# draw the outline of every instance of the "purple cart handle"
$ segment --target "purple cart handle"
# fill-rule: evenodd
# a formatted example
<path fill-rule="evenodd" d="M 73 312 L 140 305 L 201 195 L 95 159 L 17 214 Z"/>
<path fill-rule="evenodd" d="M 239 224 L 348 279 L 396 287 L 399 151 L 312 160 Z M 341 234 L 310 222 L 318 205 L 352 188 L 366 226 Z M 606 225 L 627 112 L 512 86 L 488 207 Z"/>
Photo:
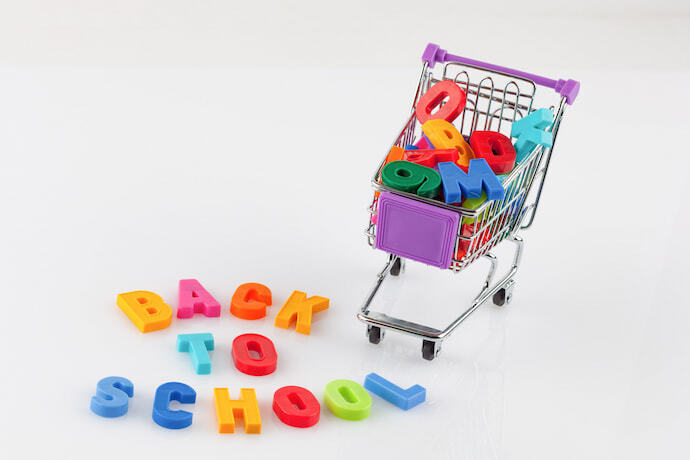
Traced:
<path fill-rule="evenodd" d="M 448 54 L 446 50 L 442 49 L 436 44 L 429 43 L 426 48 L 422 56 L 422 60 L 428 63 L 430 69 L 437 63 L 443 63 L 449 61 L 458 62 L 504 73 L 528 79 L 539 85 L 548 87 L 553 89 L 563 97 L 565 97 L 568 104 L 572 105 L 577 97 L 580 87 L 580 82 L 571 79 L 565 80 L 556 80 L 492 64 L 455 55 Z"/>

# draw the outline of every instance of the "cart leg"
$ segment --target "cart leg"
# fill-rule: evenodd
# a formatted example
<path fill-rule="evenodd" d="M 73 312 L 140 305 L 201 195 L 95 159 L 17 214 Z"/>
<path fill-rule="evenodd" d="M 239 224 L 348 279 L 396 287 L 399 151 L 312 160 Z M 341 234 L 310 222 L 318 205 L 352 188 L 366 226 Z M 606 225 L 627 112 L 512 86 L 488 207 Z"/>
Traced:
<path fill-rule="evenodd" d="M 374 285 L 371 289 L 367 298 L 361 310 L 360 315 L 367 315 L 369 312 L 369 307 L 386 277 L 392 270 L 396 262 L 398 263 L 398 275 L 402 266 L 401 258 L 400 260 L 396 255 L 391 254 L 387 263 L 381 271 L 377 275 L 377 279 Z M 374 344 L 378 344 L 385 335 L 385 329 L 375 325 L 367 324 L 366 334 L 370 343 Z"/>
<path fill-rule="evenodd" d="M 361 309 L 361 314 L 365 315 L 369 313 L 369 307 L 371 303 L 375 297 L 383 282 L 390 271 L 394 263 L 396 256 L 391 255 L 387 263 L 381 271 L 377 274 L 377 278 L 375 283 L 372 287 Z"/>

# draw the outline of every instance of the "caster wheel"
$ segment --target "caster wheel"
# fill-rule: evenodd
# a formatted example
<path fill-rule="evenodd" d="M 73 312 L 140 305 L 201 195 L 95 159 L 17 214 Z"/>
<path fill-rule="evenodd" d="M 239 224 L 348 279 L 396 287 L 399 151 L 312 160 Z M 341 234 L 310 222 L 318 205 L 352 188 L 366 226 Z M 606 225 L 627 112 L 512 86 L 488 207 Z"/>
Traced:
<path fill-rule="evenodd" d="M 384 331 L 380 328 L 375 326 L 368 326 L 367 329 L 367 335 L 369 342 L 373 344 L 379 344 L 384 335 Z"/>
<path fill-rule="evenodd" d="M 505 287 L 500 289 L 494 294 L 492 299 L 494 304 L 497 306 L 502 306 L 510 303 L 512 299 L 513 289 L 515 282 L 514 280 L 511 280 L 506 283 Z"/>
<path fill-rule="evenodd" d="M 493 301 L 494 305 L 499 306 L 503 306 L 506 302 L 505 288 L 501 288 L 500 290 L 496 292 L 493 296 Z"/>
<path fill-rule="evenodd" d="M 434 359 L 438 354 L 440 350 L 440 344 L 436 342 L 432 341 L 424 340 L 422 346 L 422 354 L 424 359 L 430 361 Z"/>
<path fill-rule="evenodd" d="M 396 259 L 392 266 L 390 270 L 390 275 L 393 276 L 399 276 L 401 269 L 402 260 L 400 258 L 396 258 Z"/>

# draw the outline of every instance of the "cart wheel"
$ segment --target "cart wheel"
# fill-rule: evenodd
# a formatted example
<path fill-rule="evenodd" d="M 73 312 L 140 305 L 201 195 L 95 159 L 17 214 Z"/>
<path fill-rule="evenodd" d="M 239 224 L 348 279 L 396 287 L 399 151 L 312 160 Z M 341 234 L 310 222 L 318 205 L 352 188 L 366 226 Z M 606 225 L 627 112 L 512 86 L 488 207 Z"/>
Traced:
<path fill-rule="evenodd" d="M 503 306 L 505 303 L 506 299 L 505 292 L 505 288 L 502 288 L 496 292 L 493 296 L 493 301 L 494 305 L 499 306 Z"/>
<path fill-rule="evenodd" d="M 437 356 L 440 349 L 439 345 L 437 342 L 426 340 L 424 340 L 422 346 L 422 354 L 424 359 L 431 361 Z"/>
<path fill-rule="evenodd" d="M 492 299 L 494 304 L 497 306 L 502 306 L 510 303 L 512 299 L 512 295 L 515 282 L 514 280 L 510 280 L 506 283 L 505 287 L 500 289 L 494 294 Z"/>
<path fill-rule="evenodd" d="M 379 327 L 369 325 L 367 328 L 367 336 L 370 343 L 375 344 L 379 344 L 384 335 L 384 331 Z"/>
<path fill-rule="evenodd" d="M 401 273 L 401 268 L 402 260 L 398 257 L 393 264 L 390 270 L 390 275 L 393 276 L 397 276 Z"/>

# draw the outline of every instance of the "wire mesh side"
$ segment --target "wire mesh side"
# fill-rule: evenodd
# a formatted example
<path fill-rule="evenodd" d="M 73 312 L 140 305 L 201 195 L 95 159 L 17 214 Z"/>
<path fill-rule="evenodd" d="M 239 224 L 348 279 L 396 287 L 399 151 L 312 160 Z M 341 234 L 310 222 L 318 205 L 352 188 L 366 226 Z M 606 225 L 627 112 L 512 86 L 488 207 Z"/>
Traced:
<path fill-rule="evenodd" d="M 456 271 L 461 270 L 485 254 L 509 235 L 515 228 L 521 219 L 525 199 L 529 190 L 532 179 L 540 163 L 543 152 L 543 148 L 539 147 L 525 160 L 516 167 L 504 183 L 505 193 L 502 199 L 488 202 L 476 218 L 463 217 L 458 232 L 454 256 L 449 268 Z"/>
<path fill-rule="evenodd" d="M 509 137 L 513 122 L 531 113 L 535 105 L 536 86 L 531 81 L 500 73 L 458 63 L 450 62 L 444 65 L 441 77 L 435 77 L 425 64 L 416 90 L 411 113 L 393 145 L 401 147 L 414 143 L 421 137 L 422 133 L 414 112 L 418 101 L 431 86 L 441 80 L 451 80 L 460 86 L 467 94 L 466 107 L 453 124 L 467 140 L 475 130 L 497 131 Z M 450 269 L 460 271 L 499 243 L 515 230 L 526 213 L 525 204 L 536 174 L 540 169 L 545 149 L 538 145 L 502 182 L 506 191 L 503 199 L 486 202 L 475 210 L 452 205 L 392 189 L 381 184 L 381 172 L 385 163 L 385 155 L 371 181 L 376 191 L 369 207 L 370 217 L 366 231 L 368 244 L 375 248 L 376 229 L 378 210 L 378 199 L 380 191 L 388 191 L 436 206 L 454 210 L 462 215 Z M 560 117 L 553 123 L 557 128 Z"/>

